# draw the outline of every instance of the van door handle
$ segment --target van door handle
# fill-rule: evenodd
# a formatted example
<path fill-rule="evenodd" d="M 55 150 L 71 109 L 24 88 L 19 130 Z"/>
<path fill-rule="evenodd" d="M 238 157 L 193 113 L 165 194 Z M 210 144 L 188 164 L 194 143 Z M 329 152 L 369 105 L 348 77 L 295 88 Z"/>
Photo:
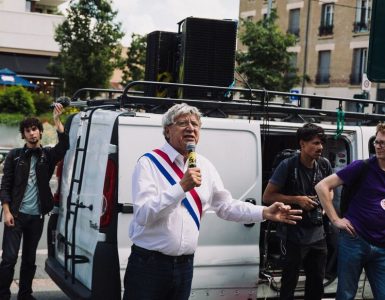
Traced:
<path fill-rule="evenodd" d="M 119 204 L 118 211 L 119 212 L 125 214 L 132 214 L 133 212 L 133 204 L 125 203 L 121 204 Z"/>
<path fill-rule="evenodd" d="M 252 203 L 250 204 L 256 205 L 256 200 L 253 198 L 247 198 L 246 197 L 245 202 Z M 256 224 L 254 223 L 250 223 L 248 224 L 244 224 L 245 227 L 252 227 Z"/>

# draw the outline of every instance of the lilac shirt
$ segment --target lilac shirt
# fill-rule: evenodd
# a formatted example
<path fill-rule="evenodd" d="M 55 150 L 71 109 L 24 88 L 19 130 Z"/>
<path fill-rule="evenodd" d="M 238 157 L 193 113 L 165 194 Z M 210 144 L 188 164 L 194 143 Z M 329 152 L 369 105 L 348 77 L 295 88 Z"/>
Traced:
<path fill-rule="evenodd" d="M 379 166 L 376 157 L 372 157 L 369 161 L 369 167 L 366 178 L 363 179 L 357 192 L 351 200 L 345 216 L 353 225 L 357 233 L 369 242 L 381 247 L 385 247 L 385 172 Z M 360 161 L 355 161 L 335 174 L 348 186 L 353 183 L 359 174 L 363 162 L 359 160 Z"/>

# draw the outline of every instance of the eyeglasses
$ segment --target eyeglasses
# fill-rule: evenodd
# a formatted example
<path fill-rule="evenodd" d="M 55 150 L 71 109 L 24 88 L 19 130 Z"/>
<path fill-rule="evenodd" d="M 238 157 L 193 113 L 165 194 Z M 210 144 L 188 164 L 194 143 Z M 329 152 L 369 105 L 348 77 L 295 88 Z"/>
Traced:
<path fill-rule="evenodd" d="M 199 128 L 200 126 L 200 124 L 199 123 L 195 121 L 185 120 L 181 120 L 174 123 L 174 124 L 179 127 L 182 128 L 187 128 L 191 123 L 191 126 L 195 129 Z"/>
<path fill-rule="evenodd" d="M 373 142 L 373 146 L 376 146 L 374 147 L 379 146 L 381 148 L 385 148 L 385 141 L 380 141 L 374 140 Z"/>

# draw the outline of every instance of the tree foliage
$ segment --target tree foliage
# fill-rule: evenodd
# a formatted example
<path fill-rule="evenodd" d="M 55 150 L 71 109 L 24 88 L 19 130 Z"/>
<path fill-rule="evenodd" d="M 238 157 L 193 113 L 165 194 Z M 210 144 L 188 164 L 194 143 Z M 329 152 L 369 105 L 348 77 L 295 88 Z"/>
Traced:
<path fill-rule="evenodd" d="M 115 68 L 121 66 L 121 50 L 120 41 L 124 34 L 121 29 L 121 23 L 113 21 L 118 13 L 112 9 L 110 0 L 82 0 L 74 1 L 72 0 L 67 11 L 67 16 L 64 22 L 56 28 L 55 39 L 61 47 L 61 51 L 55 64 L 51 65 L 51 70 L 65 81 L 65 91 L 70 94 L 81 88 L 87 87 L 100 88 L 105 88 L 109 87 L 109 81 Z"/>
<path fill-rule="evenodd" d="M 248 20 L 242 20 L 241 27 L 240 40 L 248 49 L 244 52 L 237 52 L 236 60 L 238 64 L 237 71 L 246 77 L 249 85 L 254 88 L 263 88 L 268 90 L 289 91 L 294 85 L 298 84 L 300 79 L 296 74 L 297 70 L 290 62 L 292 54 L 287 51 L 287 48 L 296 44 L 296 37 L 291 34 L 284 34 L 280 29 L 276 23 L 277 15 L 273 12 L 269 18 L 255 22 Z"/>
<path fill-rule="evenodd" d="M 26 115 L 32 115 L 36 113 L 36 109 L 32 97 L 32 93 L 23 87 L 19 86 L 10 86 L 0 91 L 0 113 L 16 113 Z"/>
<path fill-rule="evenodd" d="M 132 40 L 131 44 L 127 50 L 127 57 L 124 64 L 123 75 L 122 80 L 122 84 L 125 85 L 131 81 L 144 80 L 145 73 L 146 53 L 146 45 L 147 47 L 146 37 L 138 34 L 132 33 Z"/>
<path fill-rule="evenodd" d="M 36 114 L 39 115 L 47 112 L 51 112 L 52 110 L 51 106 L 54 101 L 53 97 L 49 95 L 42 93 L 33 93 L 32 96 L 33 102 L 36 109 Z"/>

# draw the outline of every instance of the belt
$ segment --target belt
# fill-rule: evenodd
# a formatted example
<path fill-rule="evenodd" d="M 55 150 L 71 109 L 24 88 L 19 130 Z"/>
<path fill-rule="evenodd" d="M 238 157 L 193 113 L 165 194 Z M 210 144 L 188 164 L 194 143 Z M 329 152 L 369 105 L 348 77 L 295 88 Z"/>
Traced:
<path fill-rule="evenodd" d="M 149 256 L 153 256 L 161 260 L 173 263 L 182 263 L 190 261 L 194 256 L 194 254 L 187 255 L 173 256 L 167 255 L 162 253 L 158 251 L 150 250 L 140 247 L 134 244 L 133 244 L 131 248 L 133 253 L 136 253 L 142 255 Z"/>

